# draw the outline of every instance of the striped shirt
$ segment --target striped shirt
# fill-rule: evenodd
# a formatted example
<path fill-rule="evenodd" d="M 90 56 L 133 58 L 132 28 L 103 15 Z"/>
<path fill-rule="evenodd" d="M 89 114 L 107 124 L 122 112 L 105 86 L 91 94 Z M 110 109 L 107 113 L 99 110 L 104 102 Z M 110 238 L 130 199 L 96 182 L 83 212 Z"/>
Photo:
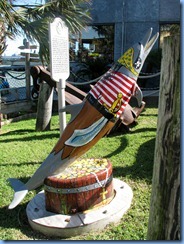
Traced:
<path fill-rule="evenodd" d="M 131 96 L 135 94 L 136 87 L 137 85 L 135 80 L 119 72 L 116 72 L 110 69 L 95 85 L 90 91 L 89 93 L 95 98 L 96 98 L 101 105 L 105 105 L 108 109 L 115 108 L 114 110 L 113 110 L 117 117 L 121 115 L 129 101 L 131 97 Z M 120 94 L 120 96 L 117 95 Z M 120 97 L 119 99 L 117 98 Z"/>

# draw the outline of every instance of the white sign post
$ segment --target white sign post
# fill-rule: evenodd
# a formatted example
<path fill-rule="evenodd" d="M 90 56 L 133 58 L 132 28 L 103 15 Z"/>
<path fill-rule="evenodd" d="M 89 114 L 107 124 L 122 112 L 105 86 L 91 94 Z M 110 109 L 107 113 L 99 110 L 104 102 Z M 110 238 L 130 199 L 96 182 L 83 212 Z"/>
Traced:
<path fill-rule="evenodd" d="M 66 80 L 69 76 L 70 72 L 69 63 L 69 38 L 68 29 L 63 21 L 59 18 L 55 18 L 53 22 L 54 23 L 50 23 L 49 28 L 50 53 L 51 69 L 51 77 L 57 82 L 58 96 L 58 106 L 60 125 L 60 135 L 64 130 L 66 126 L 66 113 L 64 112 L 60 112 L 61 108 L 65 107 L 65 94 Z"/>

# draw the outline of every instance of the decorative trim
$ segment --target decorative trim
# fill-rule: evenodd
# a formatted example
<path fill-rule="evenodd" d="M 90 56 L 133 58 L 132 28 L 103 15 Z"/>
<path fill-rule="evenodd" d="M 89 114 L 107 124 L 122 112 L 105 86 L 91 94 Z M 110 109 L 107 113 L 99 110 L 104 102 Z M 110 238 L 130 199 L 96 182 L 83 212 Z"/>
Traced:
<path fill-rule="evenodd" d="M 102 188 L 103 185 L 105 188 L 104 183 L 106 183 L 107 184 L 111 182 L 113 178 L 113 175 L 111 175 L 106 181 L 106 179 L 102 181 L 98 181 L 101 183 L 99 184 L 98 182 L 90 185 L 84 186 L 77 188 L 57 188 L 45 185 L 44 186 L 44 190 L 50 192 L 60 194 L 72 194 L 84 192 L 91 190 L 97 189 L 98 188 Z"/>

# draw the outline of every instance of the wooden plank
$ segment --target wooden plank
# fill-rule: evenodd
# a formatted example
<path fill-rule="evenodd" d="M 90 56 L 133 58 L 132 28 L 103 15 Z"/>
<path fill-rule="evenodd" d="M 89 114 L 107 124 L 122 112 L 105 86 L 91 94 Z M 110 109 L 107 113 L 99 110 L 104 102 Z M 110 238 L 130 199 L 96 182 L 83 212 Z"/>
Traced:
<path fill-rule="evenodd" d="M 30 45 L 30 47 L 28 48 L 33 49 L 37 49 L 38 46 L 36 45 Z M 25 46 L 19 46 L 18 48 L 22 50 L 26 48 Z"/>
<path fill-rule="evenodd" d="M 82 100 L 75 96 L 67 92 L 65 92 L 65 99 L 67 104 L 77 104 L 82 102 Z"/>
<path fill-rule="evenodd" d="M 3 114 L 7 114 L 12 113 L 19 111 L 26 111 L 30 110 L 33 104 L 33 102 L 31 101 L 23 101 L 19 102 L 16 102 L 4 104 L 5 103 L 1 103 L 1 108 L 0 112 Z"/>
<path fill-rule="evenodd" d="M 30 58 L 30 62 L 40 62 L 40 59 L 38 58 Z M 25 61 L 25 58 L 23 57 L 18 60 L 20 61 Z"/>
<path fill-rule="evenodd" d="M 25 52 L 24 51 L 20 53 L 20 55 L 25 57 L 27 53 L 31 54 L 30 55 L 30 57 L 38 57 L 40 56 L 36 53 L 31 53 L 31 50 L 28 49 L 29 52 Z"/>
<path fill-rule="evenodd" d="M 30 57 L 30 62 L 40 62 L 40 58 L 35 58 L 37 57 L 34 58 Z"/>
<path fill-rule="evenodd" d="M 86 93 L 76 87 L 71 84 L 70 85 L 67 81 L 66 84 L 66 91 L 77 97 L 82 100 L 85 98 L 86 94 Z"/>

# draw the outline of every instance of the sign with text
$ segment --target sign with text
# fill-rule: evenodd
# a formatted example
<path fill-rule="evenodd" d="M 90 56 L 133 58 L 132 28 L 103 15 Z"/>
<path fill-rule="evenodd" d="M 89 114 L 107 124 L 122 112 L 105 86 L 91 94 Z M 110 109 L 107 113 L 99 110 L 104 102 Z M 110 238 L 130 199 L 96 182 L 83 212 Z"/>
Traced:
<path fill-rule="evenodd" d="M 59 18 L 55 18 L 55 19 L 49 26 L 49 31 L 50 51 L 51 71 L 51 75 L 54 80 L 58 82 L 62 79 L 62 80 L 66 80 L 69 76 L 70 72 L 69 63 L 69 40 L 68 27 L 66 27 L 65 23 Z"/>

